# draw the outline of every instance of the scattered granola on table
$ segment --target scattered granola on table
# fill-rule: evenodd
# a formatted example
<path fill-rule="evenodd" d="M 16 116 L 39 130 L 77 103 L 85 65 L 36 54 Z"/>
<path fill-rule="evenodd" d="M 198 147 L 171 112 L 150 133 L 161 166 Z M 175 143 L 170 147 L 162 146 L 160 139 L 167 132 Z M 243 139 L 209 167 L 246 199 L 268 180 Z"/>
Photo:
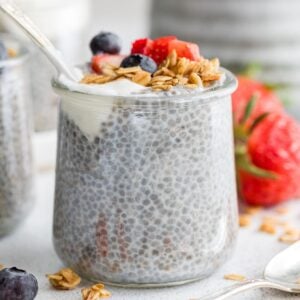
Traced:
<path fill-rule="evenodd" d="M 263 208 L 260 206 L 247 206 L 245 209 L 245 213 L 247 214 L 254 215 L 262 211 Z"/>
<path fill-rule="evenodd" d="M 247 214 L 240 214 L 239 217 L 239 226 L 242 227 L 246 227 L 250 225 L 251 223 L 251 215 Z"/>
<path fill-rule="evenodd" d="M 278 206 L 280 207 L 276 207 L 275 210 L 276 213 L 283 215 L 287 214 L 289 211 L 287 207 L 283 206 Z"/>
<path fill-rule="evenodd" d="M 53 287 L 60 290 L 70 290 L 75 288 L 80 284 L 81 280 L 81 279 L 75 272 L 68 268 L 63 268 L 58 272 L 54 274 L 50 275 L 46 275 L 50 282 Z"/>
<path fill-rule="evenodd" d="M 18 54 L 16 50 L 12 48 L 8 48 L 7 51 L 9 57 L 12 58 L 16 57 Z"/>
<path fill-rule="evenodd" d="M 275 224 L 271 222 L 266 222 L 266 221 L 262 223 L 259 228 L 259 231 L 270 234 L 274 234 L 276 233 L 276 229 Z"/>
<path fill-rule="evenodd" d="M 85 300 L 97 300 L 101 299 L 108 298 L 112 295 L 111 294 L 107 289 L 106 291 L 104 284 L 100 283 L 96 284 L 91 286 L 92 287 L 82 289 L 82 299 Z"/>
<path fill-rule="evenodd" d="M 285 230 L 285 232 L 279 237 L 279 241 L 284 243 L 291 244 L 296 242 L 300 240 L 300 232 L 299 230 L 290 228 L 290 229 Z"/>
<path fill-rule="evenodd" d="M 239 281 L 242 282 L 246 280 L 246 277 L 242 275 L 238 274 L 226 274 L 225 276 L 224 274 L 224 279 L 229 280 L 235 281 Z"/>

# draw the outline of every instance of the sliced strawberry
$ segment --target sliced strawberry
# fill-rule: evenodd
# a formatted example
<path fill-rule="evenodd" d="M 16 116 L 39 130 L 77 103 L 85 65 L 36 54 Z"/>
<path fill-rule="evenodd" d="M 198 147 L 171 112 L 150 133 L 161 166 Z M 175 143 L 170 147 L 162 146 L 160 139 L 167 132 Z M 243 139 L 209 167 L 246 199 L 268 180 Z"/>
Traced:
<path fill-rule="evenodd" d="M 173 40 L 169 42 L 168 49 L 168 53 L 170 53 L 174 50 L 176 50 L 178 57 L 185 57 L 191 60 L 198 60 L 201 58 L 199 48 L 197 44 L 187 42 L 179 40 Z"/>
<path fill-rule="evenodd" d="M 139 39 L 135 41 L 132 43 L 131 54 L 142 54 L 148 56 L 151 52 L 153 44 L 153 42 L 151 39 L 145 38 L 143 39 Z"/>
<path fill-rule="evenodd" d="M 115 66 L 120 66 L 121 63 L 125 56 L 123 55 L 117 55 L 103 54 L 99 54 L 92 57 L 91 66 L 92 70 L 97 73 L 100 74 L 102 71 L 103 66 L 105 66 L 105 64 L 111 64 Z"/>
<path fill-rule="evenodd" d="M 176 36 L 164 36 L 166 37 L 161 37 L 154 40 L 152 46 L 152 48 L 149 54 L 150 57 L 158 64 L 159 64 L 168 56 L 169 52 L 169 43 L 174 40 L 177 40 Z"/>

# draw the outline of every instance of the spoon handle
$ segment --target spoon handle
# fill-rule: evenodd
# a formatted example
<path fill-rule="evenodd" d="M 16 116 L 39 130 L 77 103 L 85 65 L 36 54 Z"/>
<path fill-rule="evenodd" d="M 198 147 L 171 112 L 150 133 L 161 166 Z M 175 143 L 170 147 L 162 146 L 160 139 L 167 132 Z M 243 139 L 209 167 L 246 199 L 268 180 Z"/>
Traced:
<path fill-rule="evenodd" d="M 66 65 L 61 56 L 60 52 L 56 50 L 56 49 L 53 45 L 44 34 L 40 32 L 40 31 L 36 26 L 23 12 L 17 5 L 12 2 L 14 1 L 6 0 L 0 0 L 0 8 L 3 12 L 14 20 L 30 37 L 45 54 L 59 72 L 61 72 L 68 76 L 69 78 L 74 80 L 78 80 L 77 76 L 71 71 L 70 67 Z"/>
<path fill-rule="evenodd" d="M 227 287 L 212 294 L 199 298 L 194 298 L 190 300 L 221 300 L 230 298 L 232 296 L 250 289 L 253 289 L 265 287 L 281 289 L 278 285 L 262 279 L 259 279 L 255 280 L 248 280 L 242 283 L 236 284 L 229 287 Z"/>

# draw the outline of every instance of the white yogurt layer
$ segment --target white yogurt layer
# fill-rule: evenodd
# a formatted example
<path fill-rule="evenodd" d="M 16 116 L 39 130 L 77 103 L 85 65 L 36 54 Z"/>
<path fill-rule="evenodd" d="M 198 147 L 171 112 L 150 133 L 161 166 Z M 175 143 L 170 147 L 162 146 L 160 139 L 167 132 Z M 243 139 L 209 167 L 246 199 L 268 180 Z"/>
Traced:
<path fill-rule="evenodd" d="M 109 96 L 128 96 L 134 93 L 140 93 L 150 89 L 135 83 L 128 79 L 124 79 L 113 81 L 103 84 L 85 84 L 73 81 L 69 79 L 64 75 L 60 75 L 59 82 L 65 86 L 71 91 L 75 91 L 89 94 Z"/>
<path fill-rule="evenodd" d="M 72 119 L 86 136 L 92 139 L 97 136 L 101 127 L 101 123 L 106 122 L 112 111 L 114 97 L 121 96 L 127 97 L 134 96 L 148 97 L 160 99 L 160 98 L 173 95 L 190 95 L 196 92 L 203 91 L 207 89 L 200 87 L 196 89 L 188 89 L 183 87 L 177 86 L 168 92 L 155 92 L 150 88 L 135 83 L 127 79 L 118 80 L 103 84 L 85 84 L 72 81 L 63 75 L 58 78 L 59 83 L 70 91 L 75 92 L 79 92 L 80 94 L 73 95 L 70 93 L 61 92 L 62 99 L 61 106 L 64 113 L 68 114 L 69 118 Z M 222 85 L 224 77 L 212 86 Z M 101 96 L 103 97 L 93 97 L 93 95 Z M 81 72 L 78 68 L 77 72 Z"/>
<path fill-rule="evenodd" d="M 129 96 L 135 93 L 140 93 L 149 88 L 146 88 L 129 80 L 125 79 L 114 81 L 104 84 L 84 84 L 72 81 L 63 75 L 59 76 L 59 82 L 71 91 L 94 95 L 102 95 L 103 97 L 95 99 L 89 99 L 89 104 L 84 104 L 84 95 L 80 98 L 73 98 L 70 94 L 62 96 L 62 110 L 68 114 L 69 118 L 73 120 L 86 135 L 88 137 L 92 139 L 98 134 L 101 128 L 101 124 L 107 120 L 112 111 L 113 101 L 112 97 L 119 96 Z"/>

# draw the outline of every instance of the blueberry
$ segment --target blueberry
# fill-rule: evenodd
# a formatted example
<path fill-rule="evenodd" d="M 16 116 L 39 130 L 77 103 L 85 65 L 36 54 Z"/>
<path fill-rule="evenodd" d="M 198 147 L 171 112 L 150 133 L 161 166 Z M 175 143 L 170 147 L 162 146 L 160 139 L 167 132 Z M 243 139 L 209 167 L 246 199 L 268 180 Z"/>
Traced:
<path fill-rule="evenodd" d="M 4 60 L 8 58 L 7 50 L 3 42 L 0 40 L 0 60 Z"/>
<path fill-rule="evenodd" d="M 124 59 L 121 64 L 121 67 L 126 68 L 130 67 L 139 66 L 145 71 L 149 72 L 150 73 L 154 73 L 157 69 L 157 65 L 153 59 L 147 56 L 140 54 L 134 54 L 124 58 Z"/>
<path fill-rule="evenodd" d="M 90 47 L 93 54 L 95 55 L 100 53 L 117 54 L 120 52 L 121 48 L 121 41 L 119 37 L 116 34 L 108 32 L 101 32 L 93 38 L 90 43 Z"/>
<path fill-rule="evenodd" d="M 11 268 L 6 268 L 0 271 L 0 300 L 33 300 L 37 294 L 38 288 L 38 283 L 36 278 L 32 275 L 23 270 L 18 269 L 15 267 Z"/>

